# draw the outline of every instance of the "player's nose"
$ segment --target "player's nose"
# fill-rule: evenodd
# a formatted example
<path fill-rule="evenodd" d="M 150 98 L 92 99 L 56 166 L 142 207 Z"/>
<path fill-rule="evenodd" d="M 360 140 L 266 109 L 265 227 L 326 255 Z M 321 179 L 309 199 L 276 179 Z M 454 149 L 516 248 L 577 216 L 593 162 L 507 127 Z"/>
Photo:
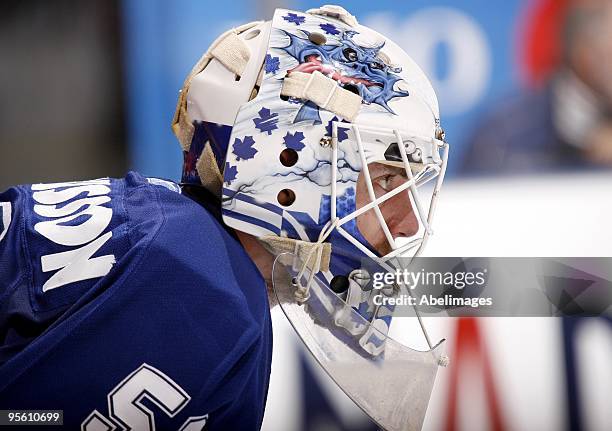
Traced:
<path fill-rule="evenodd" d="M 402 192 L 385 202 L 387 204 L 383 210 L 383 215 L 391 234 L 394 238 L 399 237 L 409 237 L 415 235 L 419 229 L 419 223 L 412 205 L 408 192 Z"/>

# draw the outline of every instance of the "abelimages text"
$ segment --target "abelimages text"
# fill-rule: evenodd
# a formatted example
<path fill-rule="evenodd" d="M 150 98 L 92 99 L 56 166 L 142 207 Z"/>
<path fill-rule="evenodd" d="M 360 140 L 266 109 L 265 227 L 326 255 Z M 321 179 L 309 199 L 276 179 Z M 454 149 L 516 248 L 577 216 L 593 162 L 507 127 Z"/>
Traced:
<path fill-rule="evenodd" d="M 470 298 L 454 297 L 451 295 L 445 295 L 442 297 L 437 297 L 433 295 L 423 295 L 419 298 L 414 297 L 407 294 L 403 294 L 398 296 L 392 296 L 388 297 L 383 294 L 376 294 L 373 299 L 374 305 L 391 306 L 426 306 L 449 307 L 469 307 L 476 308 L 484 306 L 493 306 L 493 299 L 489 297 Z"/>

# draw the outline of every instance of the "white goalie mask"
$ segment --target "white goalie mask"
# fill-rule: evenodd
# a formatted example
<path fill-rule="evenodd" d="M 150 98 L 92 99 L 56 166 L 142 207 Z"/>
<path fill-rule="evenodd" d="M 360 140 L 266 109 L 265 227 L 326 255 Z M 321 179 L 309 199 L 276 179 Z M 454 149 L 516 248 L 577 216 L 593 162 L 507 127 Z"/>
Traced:
<path fill-rule="evenodd" d="M 360 24 L 341 7 L 327 6 L 304 13 L 278 9 L 271 21 L 248 24 L 221 35 L 186 79 L 172 125 L 185 151 L 183 182 L 200 183 L 221 198 L 223 221 L 230 227 L 255 236 L 279 255 L 274 267 L 274 289 L 285 314 L 316 359 L 351 398 L 386 430 L 421 427 L 441 353 L 438 345 L 423 353 L 400 345 L 387 336 L 394 308 L 372 306 L 371 295 L 360 282 L 362 258 L 375 259 L 382 268 L 394 268 L 394 257 L 419 255 L 430 234 L 435 203 L 445 173 L 448 148 L 440 123 L 437 98 L 425 74 L 399 46 L 380 34 Z M 394 401 L 377 406 L 375 398 L 391 387 L 398 389 Z M 348 368 L 358 366 L 363 377 L 379 381 L 362 385 L 354 383 Z"/>

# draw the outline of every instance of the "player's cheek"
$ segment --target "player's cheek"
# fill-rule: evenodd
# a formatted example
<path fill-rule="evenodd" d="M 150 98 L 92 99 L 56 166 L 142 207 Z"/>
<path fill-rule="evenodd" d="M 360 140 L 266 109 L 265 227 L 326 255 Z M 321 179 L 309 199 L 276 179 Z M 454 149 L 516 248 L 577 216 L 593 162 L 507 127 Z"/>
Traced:
<path fill-rule="evenodd" d="M 383 208 L 383 214 L 390 229 L 394 235 L 403 236 L 413 236 L 418 230 L 418 222 L 414 213 L 409 195 L 407 191 L 403 191 L 390 199 L 386 202 Z"/>

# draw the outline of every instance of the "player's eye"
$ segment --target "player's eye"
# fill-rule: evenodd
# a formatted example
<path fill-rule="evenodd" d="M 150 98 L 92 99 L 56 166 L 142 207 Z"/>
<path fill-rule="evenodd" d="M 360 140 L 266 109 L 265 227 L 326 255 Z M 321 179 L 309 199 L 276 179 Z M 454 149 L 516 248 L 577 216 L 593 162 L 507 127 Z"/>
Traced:
<path fill-rule="evenodd" d="M 370 64 L 370 68 L 376 70 L 382 70 L 384 67 L 385 66 L 381 63 L 377 62 L 373 62 L 371 63 Z"/>
<path fill-rule="evenodd" d="M 391 191 L 391 184 L 393 175 L 391 174 L 387 174 L 379 177 L 375 179 L 375 183 L 384 190 L 387 191 Z"/>
<path fill-rule="evenodd" d="M 346 60 L 353 62 L 358 60 L 358 56 L 356 51 L 354 49 L 350 48 L 346 48 L 342 51 Z"/>

